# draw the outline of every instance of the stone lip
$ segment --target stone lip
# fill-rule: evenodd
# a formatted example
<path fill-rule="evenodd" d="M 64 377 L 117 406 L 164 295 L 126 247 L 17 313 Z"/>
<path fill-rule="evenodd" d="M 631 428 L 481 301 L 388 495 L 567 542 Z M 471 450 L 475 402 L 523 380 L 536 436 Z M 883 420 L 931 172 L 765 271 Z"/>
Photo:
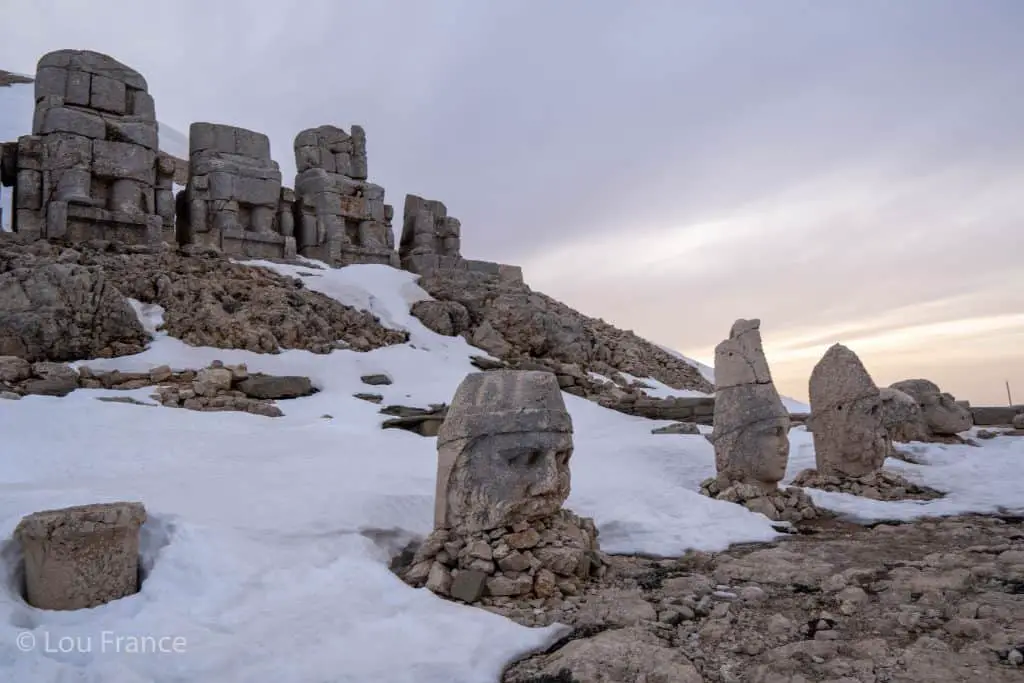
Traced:
<path fill-rule="evenodd" d="M 146 521 L 147 516 L 143 503 L 122 501 L 109 503 L 91 504 L 41 511 L 28 515 L 21 520 L 14 532 L 14 537 L 19 540 L 28 539 L 48 539 L 80 535 L 87 535 L 103 529 L 117 527 L 139 527 Z"/>

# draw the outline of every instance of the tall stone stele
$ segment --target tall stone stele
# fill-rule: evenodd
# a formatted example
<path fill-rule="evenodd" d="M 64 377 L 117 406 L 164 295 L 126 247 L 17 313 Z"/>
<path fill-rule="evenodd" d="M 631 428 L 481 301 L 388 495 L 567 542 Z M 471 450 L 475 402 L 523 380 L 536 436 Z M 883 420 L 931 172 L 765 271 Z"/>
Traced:
<path fill-rule="evenodd" d="M 31 135 L 20 137 L 15 145 L 5 145 L 2 183 L 14 187 L 13 230 L 30 239 L 63 239 L 73 242 L 101 239 L 139 244 L 173 241 L 174 205 L 172 190 L 174 167 L 172 159 L 158 152 L 158 129 L 153 98 L 149 94 L 146 80 L 137 72 L 107 55 L 89 51 L 61 50 L 45 54 L 38 62 L 35 83 L 35 108 Z"/>
<path fill-rule="evenodd" d="M 370 263 L 399 266 L 392 228 L 393 207 L 384 203 L 385 188 L 367 181 L 368 173 L 365 132 L 361 127 L 353 125 L 350 134 L 335 126 L 322 126 L 300 132 L 295 138 L 294 145 L 297 174 L 295 181 L 295 204 L 297 247 L 300 254 L 335 265 Z"/>
<path fill-rule="evenodd" d="M 147 517 L 142 503 L 119 502 L 88 505 L 39 512 L 26 516 L 15 529 L 14 536 L 21 545 L 25 560 L 25 577 L 26 599 L 34 607 L 51 610 L 70 610 L 90 608 L 136 593 L 139 588 L 139 531 Z"/>
<path fill-rule="evenodd" d="M 715 451 L 716 468 L 722 485 L 736 482 L 755 486 L 767 492 L 774 491 L 785 475 L 788 462 L 790 418 L 773 383 L 763 348 L 759 329 L 760 321 L 739 319 L 732 325 L 729 337 L 715 348 L 715 369 L 716 391 L 713 432 L 711 438 Z"/>
<path fill-rule="evenodd" d="M 809 383 L 809 396 L 813 420 L 813 436 L 818 474 L 857 478 L 880 471 L 891 448 L 884 422 L 881 392 L 856 354 L 844 345 L 836 344 L 830 347 L 812 371 Z"/>
<path fill-rule="evenodd" d="M 256 258 L 294 258 L 296 250 L 290 191 L 282 187 L 282 176 L 278 164 L 271 159 L 270 142 L 266 135 L 242 128 L 198 121 L 190 126 L 189 142 L 190 152 L 188 185 L 177 197 L 178 224 L 177 237 L 178 243 L 213 246 L 228 254 Z"/>

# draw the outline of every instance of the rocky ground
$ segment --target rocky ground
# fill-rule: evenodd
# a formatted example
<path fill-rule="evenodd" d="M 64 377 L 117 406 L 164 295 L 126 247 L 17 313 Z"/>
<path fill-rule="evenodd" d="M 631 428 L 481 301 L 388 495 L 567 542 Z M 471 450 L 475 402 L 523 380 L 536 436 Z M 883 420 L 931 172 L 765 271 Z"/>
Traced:
<path fill-rule="evenodd" d="M 573 632 L 547 650 L 511 665 L 502 676 L 503 683 L 694 683 L 702 681 L 728 683 L 1007 683 L 1024 680 L 1024 526 L 1022 518 L 968 516 L 864 527 L 828 518 L 801 523 L 800 532 L 776 543 L 738 546 L 717 554 L 693 553 L 672 560 L 611 555 L 609 570 L 601 584 L 588 584 L 580 594 L 552 603 L 494 605 L 486 607 L 532 627 L 557 621 L 574 627 Z"/>
<path fill-rule="evenodd" d="M 98 241 L 69 247 L 50 242 L 20 243 L 15 235 L 0 235 L 0 355 L 18 356 L 30 361 L 63 361 L 139 353 L 149 339 L 125 297 L 164 307 L 164 331 L 192 345 L 243 349 L 263 353 L 276 353 L 283 349 L 303 349 L 322 354 L 341 347 L 364 351 L 407 341 L 407 333 L 384 328 L 371 314 L 342 304 L 322 294 L 305 289 L 301 281 L 261 268 L 236 263 L 213 251 L 175 249 L 167 246 L 129 246 Z"/>
<path fill-rule="evenodd" d="M 428 327 L 442 334 L 464 336 L 474 345 L 503 360 L 543 359 L 577 368 L 577 373 L 565 372 L 567 378 L 580 372 L 595 372 L 609 377 L 618 370 L 639 377 L 652 377 L 674 388 L 710 392 L 714 388 L 692 365 L 629 331 L 620 330 L 602 320 L 585 316 L 568 306 L 525 285 L 499 281 L 469 272 L 456 272 L 420 278 L 419 285 L 437 300 L 415 304 L 411 311 Z"/>

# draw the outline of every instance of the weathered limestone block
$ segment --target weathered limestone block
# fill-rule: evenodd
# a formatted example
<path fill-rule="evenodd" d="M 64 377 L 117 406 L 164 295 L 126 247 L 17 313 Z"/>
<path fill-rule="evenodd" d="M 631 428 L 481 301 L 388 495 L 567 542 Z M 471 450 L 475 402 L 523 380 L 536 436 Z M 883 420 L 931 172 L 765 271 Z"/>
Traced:
<path fill-rule="evenodd" d="M 353 126 L 350 134 L 335 126 L 321 126 L 303 131 L 296 136 L 294 144 L 297 172 L 295 183 L 295 231 L 298 251 L 303 255 L 339 265 L 358 263 L 377 263 L 398 266 L 391 224 L 394 209 L 384 202 L 384 188 L 367 181 L 365 132 L 358 126 Z"/>
<path fill-rule="evenodd" d="M 294 237 L 284 231 L 293 232 L 293 225 L 284 220 L 282 209 L 283 191 L 279 166 L 270 156 L 270 142 L 266 135 L 241 128 L 198 121 L 190 126 L 190 175 L 184 198 L 178 200 L 177 212 L 179 221 L 178 243 L 194 243 L 217 247 L 228 254 L 261 258 L 291 258 L 296 252 Z"/>
<path fill-rule="evenodd" d="M 909 379 L 892 384 L 891 388 L 898 390 L 912 397 L 918 403 L 927 429 L 931 434 L 939 436 L 951 436 L 970 429 L 973 425 L 971 410 L 958 404 L 951 394 L 942 392 L 936 384 L 926 379 Z"/>
<path fill-rule="evenodd" d="M 812 372 L 809 384 L 809 396 L 814 426 L 813 433 L 817 469 L 820 474 L 860 477 L 879 470 L 889 452 L 889 443 L 883 422 L 880 391 L 856 354 L 845 346 L 837 344 L 829 348 Z"/>
<path fill-rule="evenodd" d="M 402 267 L 413 272 L 425 275 L 439 269 L 451 270 L 459 267 L 461 259 L 461 224 L 456 218 L 448 216 L 446 205 L 439 201 L 426 199 L 412 194 L 406 196 L 404 209 L 403 226 L 399 249 Z"/>
<path fill-rule="evenodd" d="M 745 483 L 770 491 L 776 489 L 779 481 L 784 477 L 788 460 L 790 418 L 772 381 L 762 346 L 759 328 L 760 320 L 740 320 L 733 324 L 729 338 L 715 348 L 716 396 L 714 406 L 714 428 L 711 438 L 715 451 L 717 472 L 723 481 Z"/>
<path fill-rule="evenodd" d="M 572 424 L 555 376 L 545 372 L 508 370 L 469 374 L 460 384 L 438 435 L 438 471 L 435 507 L 435 527 L 468 531 L 484 530 L 545 517 L 559 510 L 569 494 L 570 484 L 569 460 L 572 453 Z"/>
<path fill-rule="evenodd" d="M 62 50 L 46 54 L 38 61 L 32 135 L 20 138 L 15 152 L 5 150 L 5 184 L 13 184 L 16 210 L 13 228 L 29 238 L 63 238 L 77 242 L 100 239 L 134 243 L 153 243 L 169 236 L 173 213 L 166 194 L 156 195 L 162 187 L 157 158 L 157 125 L 152 97 L 148 93 L 145 78 L 109 56 L 90 51 Z"/>
<path fill-rule="evenodd" d="M 25 561 L 26 600 L 39 609 L 68 610 L 91 608 L 138 592 L 139 529 L 147 517 L 142 503 L 120 502 L 115 503 L 88 505 L 38 512 L 23 518 L 15 530 L 14 536 L 22 545 Z"/>

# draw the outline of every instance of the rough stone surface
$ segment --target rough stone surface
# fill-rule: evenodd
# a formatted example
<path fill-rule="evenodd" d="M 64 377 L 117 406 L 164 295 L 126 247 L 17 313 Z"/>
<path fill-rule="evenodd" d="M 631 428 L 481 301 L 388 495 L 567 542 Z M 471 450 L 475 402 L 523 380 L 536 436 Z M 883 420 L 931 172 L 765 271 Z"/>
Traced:
<path fill-rule="evenodd" d="M 652 434 L 669 434 L 692 435 L 700 435 L 699 427 L 695 423 L 685 422 L 678 422 L 667 426 L 653 429 L 651 431 Z"/>
<path fill-rule="evenodd" d="M 0 355 L 15 356 L 31 361 L 59 361 L 125 355 L 140 352 L 150 338 L 115 283 L 99 269 L 66 262 L 26 259 L 21 256 L 29 247 L 19 249 L 0 241 Z"/>
<path fill-rule="evenodd" d="M 715 348 L 716 393 L 714 415 L 714 428 L 710 440 L 714 446 L 716 467 L 719 476 L 729 481 L 747 483 L 772 492 L 784 476 L 788 461 L 790 419 L 774 386 L 763 350 L 759 328 L 760 320 L 741 320 L 734 322 L 729 337 Z"/>
<path fill-rule="evenodd" d="M 174 237 L 173 167 L 159 162 L 157 124 L 154 104 L 142 75 L 104 53 L 79 50 L 61 50 L 44 55 L 37 64 L 32 134 L 20 137 L 5 165 L 15 170 L 4 174 L 5 184 L 14 186 L 13 229 L 26 239 L 49 238 L 79 242 L 95 239 L 113 239 L 132 244 L 154 243 Z"/>
<path fill-rule="evenodd" d="M 383 421 L 381 427 L 385 429 L 395 428 L 413 432 L 425 437 L 433 437 L 437 436 L 446 416 L 448 408 L 447 404 L 436 404 L 424 409 L 420 408 L 401 406 L 388 406 L 379 410 L 382 414 L 396 416 L 391 419 Z"/>
<path fill-rule="evenodd" d="M 822 475 L 811 468 L 797 474 L 792 483 L 795 486 L 806 487 L 835 492 L 847 493 L 875 500 L 931 500 L 943 497 L 942 492 L 916 484 L 896 473 L 883 470 L 869 473 L 860 477 L 847 477 L 832 475 Z"/>
<path fill-rule="evenodd" d="M 573 630 L 545 651 L 532 654 L 506 668 L 503 683 L 559 683 L 609 681 L 703 681 L 719 683 L 972 683 L 976 681 L 1010 683 L 1020 679 L 1024 662 L 1024 528 L 1018 518 L 959 517 L 867 528 L 828 518 L 799 523 L 802 531 L 772 545 L 745 544 L 720 553 L 691 553 L 679 558 L 654 559 L 611 555 L 604 579 L 581 586 L 580 593 L 555 600 L 493 601 L 486 608 L 530 627 L 562 623 Z"/>
<path fill-rule="evenodd" d="M 295 181 L 295 206 L 297 247 L 300 254 L 336 265 L 359 263 L 374 263 L 399 266 L 392 227 L 393 207 L 384 203 L 385 189 L 368 181 L 365 131 L 359 126 L 352 126 L 349 133 L 335 126 L 321 126 L 299 132 L 294 141 L 297 175 Z"/>
<path fill-rule="evenodd" d="M 958 404 L 953 396 L 944 392 L 934 383 L 925 379 L 909 379 L 892 384 L 891 388 L 901 391 L 915 399 L 919 405 L 927 429 L 931 434 L 941 436 L 951 436 L 968 430 L 974 425 L 970 409 Z"/>
<path fill-rule="evenodd" d="M 26 600 L 34 607 L 51 610 L 70 610 L 90 608 L 136 593 L 138 589 L 139 531 L 147 516 L 141 503 L 119 502 L 37 512 L 22 519 L 14 533 L 22 548 L 25 560 Z"/>
<path fill-rule="evenodd" d="M 882 419 L 880 391 L 855 353 L 844 346 L 837 344 L 829 348 L 813 370 L 809 384 L 809 395 L 813 421 L 813 435 L 817 468 L 821 474 L 859 477 L 879 470 L 891 448 Z"/>
<path fill-rule="evenodd" d="M 191 125 L 189 136 L 190 153 L 188 185 L 178 201 L 177 241 L 181 244 L 195 244 L 215 247 L 229 254 L 247 257 L 288 259 L 297 256 L 290 194 L 284 192 L 279 165 L 271 159 L 269 138 L 263 134 L 242 128 L 198 121 Z"/>
<path fill-rule="evenodd" d="M 730 480 L 722 475 L 702 481 L 700 493 L 709 497 L 741 505 L 754 512 L 760 513 L 773 520 L 793 523 L 827 516 L 825 512 L 816 507 L 812 500 L 801 489 L 794 487 L 766 489 L 764 487 Z"/>
<path fill-rule="evenodd" d="M 674 388 L 712 393 L 714 389 L 691 364 L 630 332 L 620 330 L 601 320 L 590 318 L 553 299 L 531 289 L 524 284 L 506 281 L 469 271 L 450 271 L 443 274 L 420 277 L 419 285 L 438 301 L 459 304 L 468 314 L 468 328 L 456 330 L 466 325 L 460 313 L 452 314 L 445 323 L 436 306 L 420 307 L 415 313 L 430 311 L 426 320 L 442 321 L 479 348 L 506 362 L 541 361 L 549 365 L 575 366 L 578 378 L 565 374 L 582 388 L 592 381 L 587 373 L 593 372 L 610 378 L 619 371 L 638 377 L 650 377 Z M 666 417 L 661 419 L 687 419 L 683 417 Z"/>
<path fill-rule="evenodd" d="M 882 423 L 891 442 L 927 441 L 930 435 L 923 413 L 915 398 L 895 388 L 883 386 L 880 390 Z"/>
<path fill-rule="evenodd" d="M 306 290 L 299 280 L 279 275 L 265 268 L 242 265 L 214 252 L 176 251 L 166 247 L 135 247 L 103 242 L 76 245 L 73 251 L 45 241 L 21 246 L 0 236 L 0 269 L 22 269 L 29 274 L 47 272 L 47 263 L 96 274 L 87 280 L 94 283 L 90 300 L 73 308 L 79 318 L 100 326 L 100 333 L 91 331 L 87 348 L 64 351 L 62 345 L 81 334 L 53 337 L 57 352 L 47 352 L 46 359 L 57 360 L 137 353 L 146 337 L 137 317 L 122 297 L 130 297 L 146 304 L 158 304 L 165 310 L 163 331 L 191 345 L 243 349 L 261 353 L 276 353 L 284 349 L 302 349 L 324 354 L 341 347 L 361 352 L 407 341 L 407 333 L 384 328 L 373 315 L 344 305 L 320 293 Z M 0 355 L 21 355 L 22 351 L 1 348 Z M 95 278 L 102 276 L 103 285 L 96 294 Z M 0 308 L 0 320 L 8 309 Z M 123 330 L 134 330 L 134 337 Z"/>
<path fill-rule="evenodd" d="M 545 517 L 557 512 L 568 496 L 570 487 L 569 459 L 572 453 L 572 423 L 556 380 L 550 373 L 523 371 L 495 371 L 467 375 L 457 390 L 438 435 L 438 468 L 435 516 L 435 527 L 471 531 L 485 530 Z"/>
<path fill-rule="evenodd" d="M 591 519 L 578 517 L 568 510 L 562 509 L 546 517 L 495 529 L 466 532 L 457 530 L 437 529 L 422 542 L 406 549 L 403 560 L 392 563 L 392 567 L 410 586 L 423 586 L 440 595 L 465 602 L 485 605 L 518 603 L 524 605 L 533 600 L 560 600 L 563 596 L 578 594 L 584 585 L 597 580 L 603 573 L 606 560 L 599 548 L 596 527 Z"/>

